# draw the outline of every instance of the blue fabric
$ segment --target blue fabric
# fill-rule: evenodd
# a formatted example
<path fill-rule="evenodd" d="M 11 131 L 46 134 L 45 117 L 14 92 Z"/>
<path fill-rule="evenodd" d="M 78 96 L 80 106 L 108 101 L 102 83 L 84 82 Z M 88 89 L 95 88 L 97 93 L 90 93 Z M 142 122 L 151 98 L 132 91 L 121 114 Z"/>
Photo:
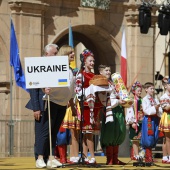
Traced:
<path fill-rule="evenodd" d="M 141 144 L 143 148 L 147 148 L 149 147 L 153 148 L 155 147 L 159 137 L 158 124 L 159 126 L 159 118 L 157 117 L 153 117 L 151 118 L 153 133 L 154 131 L 154 135 L 148 135 L 148 116 L 144 116 L 144 118 L 142 124 L 142 131 Z"/>
<path fill-rule="evenodd" d="M 69 46 L 71 46 L 73 48 L 74 47 L 73 38 L 72 28 L 70 24 L 69 25 Z"/>
<path fill-rule="evenodd" d="M 50 101 L 50 106 L 51 126 L 51 130 L 52 148 L 52 152 L 54 156 L 54 153 L 56 145 L 56 140 L 57 134 L 64 118 L 66 111 L 66 106 L 62 106 L 54 103 Z M 39 137 L 39 142 L 38 140 L 39 146 L 38 144 L 37 149 L 38 155 L 44 155 L 45 149 L 47 146 L 49 149 L 49 126 L 48 111 L 48 107 L 47 107 L 42 116 L 42 126 L 40 130 Z"/>
<path fill-rule="evenodd" d="M 41 135 L 39 135 L 41 131 L 42 125 L 42 118 L 41 116 L 39 121 L 35 120 L 35 128 L 34 129 L 35 133 L 35 137 L 34 150 L 35 160 L 39 159 L 38 158 L 38 151 L 37 151 L 39 144 L 39 136 Z M 49 153 L 50 151 L 48 147 L 45 147 L 44 156 L 43 154 L 44 158 L 44 161 L 47 162 L 48 158 L 48 156 L 51 154 Z M 44 114 L 42 110 L 41 112 L 42 116 Z"/>
<path fill-rule="evenodd" d="M 44 113 L 43 110 L 44 112 L 44 100 L 42 100 L 44 93 L 41 88 L 38 88 L 34 89 L 30 89 L 30 99 L 28 103 L 27 103 L 25 107 L 28 109 L 35 111 L 39 111 L 39 110 L 41 111 L 41 115 L 45 114 Z M 39 138 L 43 123 L 42 125 L 42 118 L 41 116 L 39 121 L 35 120 L 35 136 L 34 151 L 35 159 L 38 159 L 38 153 L 37 149 L 39 145 Z M 47 160 L 49 153 L 49 148 L 47 147 L 45 147 L 44 157 L 44 161 L 47 162 Z"/>
<path fill-rule="evenodd" d="M 11 18 L 11 22 L 10 39 L 10 65 L 14 68 L 14 72 L 16 84 L 20 87 L 21 87 L 28 92 L 30 91 L 26 89 L 25 79 L 24 72 L 23 72 L 20 60 L 19 54 L 19 50 L 16 37 L 14 27 L 12 20 Z"/>
<path fill-rule="evenodd" d="M 44 91 L 43 93 L 42 89 L 38 88 L 40 89 L 36 88 L 38 89 L 32 89 L 28 90 L 30 91 L 30 99 L 28 103 L 27 103 L 25 107 L 28 109 L 35 111 L 40 111 L 38 110 L 43 111 L 44 111 L 44 100 L 42 100 L 42 99 L 44 95 Z"/>
<path fill-rule="evenodd" d="M 65 132 L 58 132 L 57 135 L 56 145 L 69 145 L 71 136 L 70 130 L 68 129 L 66 129 Z"/>

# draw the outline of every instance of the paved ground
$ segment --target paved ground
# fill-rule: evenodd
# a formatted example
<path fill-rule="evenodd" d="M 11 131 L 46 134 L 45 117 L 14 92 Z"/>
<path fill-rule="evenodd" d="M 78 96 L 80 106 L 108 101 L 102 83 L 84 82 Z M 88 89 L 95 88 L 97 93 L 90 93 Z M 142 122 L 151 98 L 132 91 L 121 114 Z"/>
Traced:
<path fill-rule="evenodd" d="M 170 164 L 163 164 L 161 163 L 161 159 L 157 159 L 156 166 L 146 167 L 137 167 L 133 166 L 133 162 L 128 158 L 120 158 L 120 160 L 128 164 L 124 166 L 112 165 L 105 165 L 106 158 L 103 156 L 99 156 L 97 157 L 96 158 L 98 163 L 96 167 L 90 167 L 86 165 L 75 165 L 69 166 L 71 165 L 61 168 L 56 168 L 59 170 L 75 170 L 73 169 L 80 170 L 85 170 L 89 169 L 94 170 L 94 169 L 103 170 L 110 169 L 114 170 L 127 169 L 125 170 L 134 169 L 153 169 L 151 170 L 160 169 L 158 170 L 166 169 L 170 169 Z M 12 157 L 10 158 L 0 158 L 0 170 L 37 170 L 35 167 L 35 162 L 33 157 Z M 45 167 L 44 169 L 46 169 Z"/>

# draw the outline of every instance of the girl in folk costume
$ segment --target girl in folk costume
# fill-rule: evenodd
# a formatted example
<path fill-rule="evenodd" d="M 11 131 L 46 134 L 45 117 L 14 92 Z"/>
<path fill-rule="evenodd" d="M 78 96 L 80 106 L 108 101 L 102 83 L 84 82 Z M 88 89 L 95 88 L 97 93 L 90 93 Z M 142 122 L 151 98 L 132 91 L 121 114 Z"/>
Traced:
<path fill-rule="evenodd" d="M 153 162 L 152 155 L 152 148 L 154 148 L 155 147 L 159 137 L 158 127 L 159 123 L 159 116 L 160 118 L 162 113 L 162 109 L 160 106 L 159 102 L 153 98 L 154 92 L 154 84 L 150 82 L 146 82 L 144 86 L 146 92 L 146 96 L 142 99 L 142 108 L 144 113 L 144 117 L 142 123 L 142 130 L 141 143 L 142 147 L 146 150 L 145 157 L 145 162 Z"/>
<path fill-rule="evenodd" d="M 168 155 L 169 156 L 165 155 L 163 156 L 162 163 L 165 163 L 170 164 L 170 79 L 166 78 L 163 78 L 162 82 L 165 89 L 165 93 L 160 97 L 160 101 L 163 111 L 163 113 L 161 117 L 159 126 L 159 130 L 164 133 L 165 137 L 165 145 L 166 151 Z"/>
<path fill-rule="evenodd" d="M 72 143 L 72 138 L 74 138 L 74 134 L 72 132 L 71 134 L 68 126 L 62 126 L 67 124 L 71 121 L 68 118 L 68 109 L 73 115 L 76 114 L 76 110 L 75 109 L 73 100 L 74 96 L 73 96 L 72 100 L 69 101 L 67 108 L 66 114 L 62 124 L 60 127 L 59 131 L 57 135 L 56 144 L 56 148 L 55 150 L 56 156 L 60 157 L 60 162 L 63 164 L 67 163 L 67 145 L 71 144 L 70 143 L 70 137 Z M 71 61 L 74 61 L 74 57 L 75 55 L 74 50 L 71 46 L 67 45 L 65 45 L 60 48 L 59 53 L 60 56 L 67 55 L 68 55 L 69 63 L 69 65 Z M 71 67 L 70 69 L 72 70 Z M 70 136 L 72 135 L 73 137 Z"/>
<path fill-rule="evenodd" d="M 142 91 L 142 84 L 141 86 L 140 82 L 136 81 L 133 85 L 131 89 L 132 92 L 134 96 L 134 103 L 131 108 L 127 108 L 126 117 L 126 123 L 129 124 L 129 134 L 130 142 L 132 146 L 131 147 L 130 153 L 132 161 L 133 160 L 138 160 L 139 158 L 139 144 L 141 137 L 141 132 L 143 116 L 142 105 L 141 93 Z"/>
<path fill-rule="evenodd" d="M 78 163 L 79 159 L 79 141 L 80 125 L 81 115 L 80 106 L 76 96 L 75 96 L 74 100 L 76 111 L 77 112 L 72 112 L 72 111 L 71 107 L 68 107 L 66 113 L 65 117 L 63 121 L 62 127 L 69 129 L 70 129 L 71 134 L 70 151 L 70 158 L 69 163 Z M 76 75 L 78 71 L 79 70 L 75 69 L 73 71 L 74 79 Z"/>
<path fill-rule="evenodd" d="M 83 136 L 83 152 L 86 157 L 85 160 L 86 163 L 96 163 L 96 161 L 94 155 L 94 151 L 93 132 L 95 131 L 99 131 L 100 127 L 99 112 L 102 106 L 101 102 L 100 101 L 96 95 L 96 97 L 93 102 L 90 103 L 88 102 L 91 95 L 87 96 L 84 102 L 83 116 L 83 127 L 82 127 L 84 135 Z M 94 73 L 91 72 L 94 67 L 94 56 L 92 52 L 90 50 L 86 49 L 80 54 L 81 65 L 81 69 L 79 73 L 77 74 L 76 79 L 76 92 L 78 96 L 81 96 L 83 91 L 84 95 L 89 86 L 89 81 L 94 77 Z M 87 157 L 88 150 L 88 148 L 91 155 L 91 159 L 89 161 Z M 91 112 L 91 107 L 93 107 L 93 112 Z"/>
<path fill-rule="evenodd" d="M 121 100 L 116 92 L 115 88 L 111 80 L 110 79 L 111 74 L 111 70 L 109 66 L 105 65 L 100 65 L 98 69 L 99 69 L 100 74 L 106 77 L 107 77 L 109 84 L 112 90 L 110 96 L 111 108 L 113 108 L 111 114 L 113 118 L 113 121 L 110 121 L 106 122 L 107 116 L 105 110 L 103 113 L 102 123 L 101 132 L 101 136 L 100 140 L 102 148 L 106 148 L 106 157 L 107 159 L 106 164 L 111 165 L 125 165 L 125 163 L 120 161 L 118 158 L 118 155 L 119 145 L 122 144 L 125 138 L 126 134 L 125 117 L 124 112 L 124 108 L 120 105 L 125 104 L 125 101 Z"/>

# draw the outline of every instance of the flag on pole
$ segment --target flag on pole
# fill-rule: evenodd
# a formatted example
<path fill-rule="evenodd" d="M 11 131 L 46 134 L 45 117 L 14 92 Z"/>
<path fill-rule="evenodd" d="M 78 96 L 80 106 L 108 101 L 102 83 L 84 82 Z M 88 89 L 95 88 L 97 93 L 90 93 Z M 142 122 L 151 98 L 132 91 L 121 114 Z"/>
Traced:
<path fill-rule="evenodd" d="M 19 50 L 17 41 L 15 33 L 14 24 L 13 26 L 12 18 L 11 20 L 10 37 L 10 64 L 12 68 L 13 66 L 15 78 L 16 84 L 20 87 L 21 87 L 28 92 L 27 88 L 26 90 L 25 76 L 23 71 L 22 68 L 19 55 Z"/>
<path fill-rule="evenodd" d="M 125 30 L 124 28 L 122 36 L 121 49 L 121 75 L 123 80 L 125 84 L 126 86 L 127 84 L 127 62 L 126 47 L 126 39 L 125 34 Z"/>
<path fill-rule="evenodd" d="M 71 24 L 69 21 L 69 47 L 70 45 L 73 49 L 74 48 L 73 37 L 72 29 Z M 76 68 L 76 60 L 74 59 L 75 60 L 71 62 L 70 65 L 71 68 L 74 69 Z"/>
<path fill-rule="evenodd" d="M 71 24 L 70 22 L 69 25 L 69 47 L 70 45 L 73 49 L 74 48 L 73 37 L 72 29 Z"/>

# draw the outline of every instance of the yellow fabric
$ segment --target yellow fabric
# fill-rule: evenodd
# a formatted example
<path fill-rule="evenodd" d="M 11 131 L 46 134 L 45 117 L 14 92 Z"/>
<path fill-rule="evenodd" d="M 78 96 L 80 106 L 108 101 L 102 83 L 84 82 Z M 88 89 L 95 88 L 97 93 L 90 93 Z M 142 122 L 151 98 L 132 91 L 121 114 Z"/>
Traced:
<path fill-rule="evenodd" d="M 159 130 L 163 132 L 170 132 L 170 113 L 164 112 L 161 117 L 161 118 L 159 126 Z"/>
<path fill-rule="evenodd" d="M 80 128 L 81 113 L 80 106 L 79 102 L 77 100 L 76 105 L 77 115 L 75 116 L 72 115 L 72 112 L 71 107 L 69 107 L 67 108 L 65 116 L 63 122 L 62 126 L 65 128 L 70 129 L 75 129 L 79 130 Z"/>
<path fill-rule="evenodd" d="M 76 60 L 74 58 L 74 61 L 70 62 L 70 67 L 73 69 L 77 68 L 76 67 Z"/>

